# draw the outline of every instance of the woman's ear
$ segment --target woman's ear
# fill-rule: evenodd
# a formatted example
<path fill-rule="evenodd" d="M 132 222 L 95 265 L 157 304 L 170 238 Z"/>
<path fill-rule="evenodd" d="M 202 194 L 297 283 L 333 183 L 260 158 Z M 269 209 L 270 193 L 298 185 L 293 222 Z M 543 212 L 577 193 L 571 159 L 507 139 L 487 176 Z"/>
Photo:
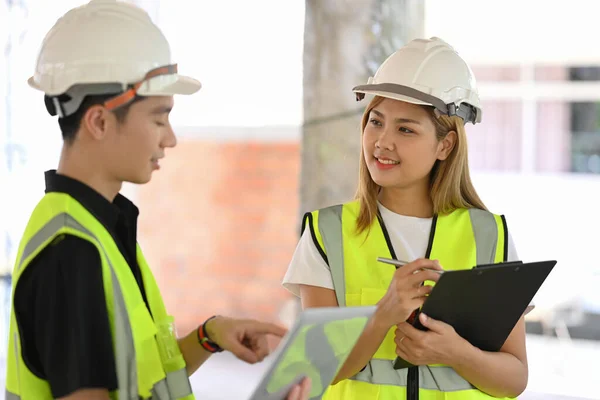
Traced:
<path fill-rule="evenodd" d="M 441 140 L 438 144 L 438 150 L 437 159 L 441 160 L 445 160 L 451 153 L 456 143 L 457 135 L 456 131 L 449 131 L 445 138 Z"/>

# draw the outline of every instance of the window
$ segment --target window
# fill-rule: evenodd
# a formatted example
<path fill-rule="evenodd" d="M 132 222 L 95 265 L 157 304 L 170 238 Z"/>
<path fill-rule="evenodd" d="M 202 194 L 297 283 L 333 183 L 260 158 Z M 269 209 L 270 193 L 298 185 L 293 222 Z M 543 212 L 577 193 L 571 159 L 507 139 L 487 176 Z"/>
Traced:
<path fill-rule="evenodd" d="M 578 173 L 587 173 L 600 174 L 600 101 L 590 101 L 586 102 L 574 102 L 570 104 L 571 115 L 570 120 L 571 142 L 571 160 L 570 171 Z M 573 81 L 600 81 L 600 67 L 592 66 L 594 67 L 578 67 L 569 69 L 569 78 Z"/>

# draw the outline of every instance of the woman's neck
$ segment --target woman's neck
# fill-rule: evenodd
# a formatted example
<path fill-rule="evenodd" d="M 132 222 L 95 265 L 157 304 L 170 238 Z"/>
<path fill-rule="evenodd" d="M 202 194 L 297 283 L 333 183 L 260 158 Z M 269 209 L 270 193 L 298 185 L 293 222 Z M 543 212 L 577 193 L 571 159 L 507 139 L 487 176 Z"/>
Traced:
<path fill-rule="evenodd" d="M 431 218 L 433 215 L 433 203 L 431 199 L 428 187 L 421 188 L 417 187 L 409 188 L 382 188 L 379 194 L 378 199 L 381 204 L 392 212 L 402 215 L 423 218 Z"/>

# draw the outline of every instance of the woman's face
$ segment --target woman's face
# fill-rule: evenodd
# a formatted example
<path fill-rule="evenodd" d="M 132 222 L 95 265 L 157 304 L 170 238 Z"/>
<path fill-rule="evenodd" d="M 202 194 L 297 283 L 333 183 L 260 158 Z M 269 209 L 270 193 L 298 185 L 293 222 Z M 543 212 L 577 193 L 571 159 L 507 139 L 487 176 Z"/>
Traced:
<path fill-rule="evenodd" d="M 452 149 L 447 146 L 446 140 L 438 141 L 435 126 L 428 112 L 421 106 L 386 98 L 371 110 L 368 120 L 363 132 L 363 154 L 370 174 L 375 183 L 384 188 L 407 188 L 417 185 L 428 184 L 428 177 L 437 159 L 445 159 Z"/>

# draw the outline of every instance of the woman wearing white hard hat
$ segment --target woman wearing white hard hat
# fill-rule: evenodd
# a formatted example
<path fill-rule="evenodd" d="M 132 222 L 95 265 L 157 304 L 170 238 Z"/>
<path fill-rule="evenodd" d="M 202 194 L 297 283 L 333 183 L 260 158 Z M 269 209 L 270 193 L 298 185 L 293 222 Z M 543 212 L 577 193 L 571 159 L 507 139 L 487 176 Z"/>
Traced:
<path fill-rule="evenodd" d="M 524 320 L 520 319 L 498 353 L 481 351 L 459 336 L 451 326 L 421 314 L 417 316 L 428 332 L 415 329 L 411 324 L 431 288 L 425 281 L 437 282 L 441 269 L 465 269 L 489 260 L 496 262 L 518 260 L 504 217 L 488 212 L 472 185 L 468 169 L 465 124 L 482 122 L 482 111 L 474 77 L 470 68 L 451 46 L 438 38 L 412 40 L 387 59 L 368 83 L 354 88 L 358 101 L 369 95 L 375 96 L 367 106 L 362 119 L 362 144 L 358 190 L 354 201 L 305 214 L 302 236 L 284 279 L 284 286 L 300 297 L 304 307 L 377 305 L 377 310 L 324 399 L 352 399 L 409 400 L 514 398 L 525 389 L 528 375 Z M 377 262 L 380 256 L 409 262 L 400 268 Z M 393 361 L 398 356 L 417 367 L 394 370 Z"/>
<path fill-rule="evenodd" d="M 44 39 L 30 85 L 44 93 L 46 106 L 51 115 L 58 115 L 64 143 L 57 171 L 46 171 L 46 193 L 34 209 L 22 238 L 14 271 L 6 384 L 6 400 L 94 399 L 195 399 L 188 378 L 215 352 L 227 350 L 248 363 L 261 362 L 268 353 L 266 334 L 282 336 L 286 330 L 273 324 L 218 316 L 201 323 L 197 329 L 181 338 L 176 336 L 172 317 L 168 315 L 158 287 L 136 240 L 138 207 L 119 193 L 123 182 L 147 183 L 168 149 L 176 146 L 176 138 L 169 122 L 169 113 L 173 106 L 173 95 L 195 93 L 202 87 L 197 80 L 179 75 L 172 61 L 168 42 L 144 11 L 130 4 L 113 0 L 93 0 L 89 4 L 72 10 L 59 19 Z M 291 388 L 289 399 L 307 399 L 310 388 L 310 380 Z"/>

